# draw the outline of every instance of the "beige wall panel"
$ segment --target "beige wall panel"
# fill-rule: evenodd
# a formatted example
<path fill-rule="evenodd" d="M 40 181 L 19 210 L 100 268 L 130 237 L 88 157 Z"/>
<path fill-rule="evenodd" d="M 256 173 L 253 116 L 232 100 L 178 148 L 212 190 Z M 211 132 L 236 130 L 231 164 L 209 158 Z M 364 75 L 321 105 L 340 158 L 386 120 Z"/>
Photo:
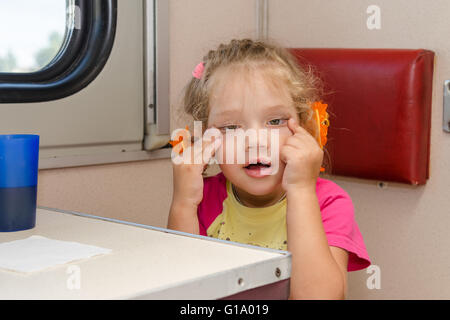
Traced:
<path fill-rule="evenodd" d="M 172 168 L 169 160 L 151 160 L 117 164 L 104 165 L 58 169 L 40 170 L 38 180 L 38 205 L 57 208 L 124 220 L 161 227 L 165 227 L 172 194 Z"/>

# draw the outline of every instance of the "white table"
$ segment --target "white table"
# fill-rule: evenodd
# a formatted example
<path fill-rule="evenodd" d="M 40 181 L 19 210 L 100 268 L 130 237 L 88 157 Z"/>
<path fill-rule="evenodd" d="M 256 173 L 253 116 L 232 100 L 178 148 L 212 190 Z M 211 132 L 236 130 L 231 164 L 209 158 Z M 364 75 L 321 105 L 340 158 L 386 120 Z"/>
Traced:
<path fill-rule="evenodd" d="M 112 253 L 53 267 L 39 272 L 24 274 L 0 269 L 0 299 L 220 299 L 229 297 L 239 299 L 255 298 L 259 299 L 270 298 L 286 299 L 288 295 L 291 266 L 291 256 L 289 252 L 269 249 L 143 225 L 79 213 L 40 207 L 37 210 L 36 228 L 15 232 L 0 232 L 0 243 L 26 238 L 32 235 L 39 235 L 53 239 L 77 242 L 112 249 Z M 78 277 L 79 288 L 70 284 L 74 276 Z"/>

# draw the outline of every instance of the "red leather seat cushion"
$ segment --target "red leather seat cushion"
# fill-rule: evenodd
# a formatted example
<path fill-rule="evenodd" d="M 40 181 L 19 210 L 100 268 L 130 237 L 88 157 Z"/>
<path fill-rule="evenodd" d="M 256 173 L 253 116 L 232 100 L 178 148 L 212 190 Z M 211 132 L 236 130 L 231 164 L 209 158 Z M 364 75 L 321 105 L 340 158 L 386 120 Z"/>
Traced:
<path fill-rule="evenodd" d="M 330 125 L 328 132 L 328 141 L 326 146 L 331 158 L 331 174 L 386 181 L 391 181 L 414 184 L 425 184 L 429 176 L 429 169 L 432 85 L 434 52 L 426 50 L 392 49 L 316 49 L 290 48 L 291 52 L 298 58 L 299 64 L 304 65 L 310 64 L 314 66 L 330 94 L 325 96 L 323 100 L 328 106 Z"/>

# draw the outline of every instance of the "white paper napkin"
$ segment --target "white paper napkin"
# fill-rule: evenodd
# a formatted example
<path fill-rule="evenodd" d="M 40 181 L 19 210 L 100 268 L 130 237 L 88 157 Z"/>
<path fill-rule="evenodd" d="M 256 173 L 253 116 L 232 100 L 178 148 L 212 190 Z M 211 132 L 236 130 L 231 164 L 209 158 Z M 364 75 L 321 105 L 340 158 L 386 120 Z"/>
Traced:
<path fill-rule="evenodd" d="M 89 258 L 97 255 L 110 253 L 113 250 L 79 243 L 51 239 L 41 236 L 34 235 L 24 239 L 4 243 L 0 243 L 0 268 L 25 273 L 39 271 L 51 267 L 64 264 L 76 260 Z"/>

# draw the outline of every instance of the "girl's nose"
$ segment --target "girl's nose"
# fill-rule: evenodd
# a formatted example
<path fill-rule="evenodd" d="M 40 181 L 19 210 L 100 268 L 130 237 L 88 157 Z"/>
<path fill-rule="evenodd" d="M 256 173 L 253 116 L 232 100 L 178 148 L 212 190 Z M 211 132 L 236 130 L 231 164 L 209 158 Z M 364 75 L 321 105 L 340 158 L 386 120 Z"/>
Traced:
<path fill-rule="evenodd" d="M 260 129 L 254 130 L 253 131 L 254 134 L 248 134 L 246 137 L 246 151 L 248 151 L 251 149 L 267 149 L 269 144 L 268 142 L 269 140 L 269 136 L 270 134 L 268 130 L 264 128 Z"/>

